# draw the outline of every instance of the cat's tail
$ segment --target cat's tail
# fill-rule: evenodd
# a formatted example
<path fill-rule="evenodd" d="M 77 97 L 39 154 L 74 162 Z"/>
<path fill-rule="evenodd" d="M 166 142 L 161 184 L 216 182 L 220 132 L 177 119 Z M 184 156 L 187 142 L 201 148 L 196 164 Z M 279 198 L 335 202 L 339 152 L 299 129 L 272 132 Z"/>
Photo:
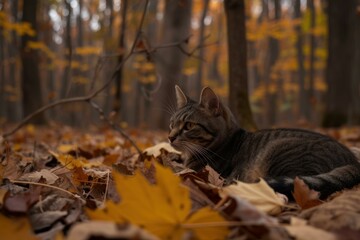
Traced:
<path fill-rule="evenodd" d="M 311 176 L 297 176 L 301 179 L 309 186 L 309 188 L 319 192 L 320 194 L 320 199 L 326 199 L 330 195 L 335 192 L 351 188 L 360 183 L 360 164 L 355 164 L 347 165 L 340 167 L 336 168 L 329 172 Z M 287 195 L 289 199 L 293 199 L 292 193 L 294 188 L 294 179 L 287 177 L 280 177 L 274 178 L 265 179 L 270 186 L 277 192 Z"/>

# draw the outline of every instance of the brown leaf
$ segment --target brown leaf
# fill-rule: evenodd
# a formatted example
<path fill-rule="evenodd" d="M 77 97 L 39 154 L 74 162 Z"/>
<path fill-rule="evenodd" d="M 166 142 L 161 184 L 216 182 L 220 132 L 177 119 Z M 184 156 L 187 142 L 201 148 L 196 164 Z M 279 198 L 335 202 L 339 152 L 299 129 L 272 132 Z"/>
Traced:
<path fill-rule="evenodd" d="M 28 191 L 12 195 L 8 192 L 5 196 L 4 201 L 4 205 L 3 207 L 6 211 L 14 213 L 27 213 L 31 206 L 35 204 L 39 199 L 41 188 L 39 187 L 34 187 Z"/>
<path fill-rule="evenodd" d="M 304 210 L 305 209 L 311 208 L 318 205 L 322 204 L 324 202 L 319 199 L 320 193 L 316 191 L 309 188 L 305 182 L 301 179 L 297 177 L 294 180 L 294 190 L 293 195 L 297 204 Z"/>

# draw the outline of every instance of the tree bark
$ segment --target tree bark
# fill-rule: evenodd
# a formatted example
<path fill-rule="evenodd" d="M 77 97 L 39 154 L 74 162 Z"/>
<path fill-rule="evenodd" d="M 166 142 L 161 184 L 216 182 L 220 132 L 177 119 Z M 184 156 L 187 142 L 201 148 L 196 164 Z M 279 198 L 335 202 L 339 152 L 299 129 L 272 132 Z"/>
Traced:
<path fill-rule="evenodd" d="M 0 103 L 5 103 L 6 100 L 4 91 L 6 82 L 5 70 L 5 66 L 4 62 L 6 57 L 5 56 L 5 42 L 3 37 L 0 37 Z M 2 120 L 7 118 L 5 117 L 7 117 L 5 113 L 5 104 L 0 104 L 0 125 L 2 121 Z M 3 36 L 3 27 L 0 26 L 0 36 Z M 0 6 L 0 11 L 3 11 L 3 5 Z"/>
<path fill-rule="evenodd" d="M 352 84 L 351 90 L 352 88 L 352 95 L 351 93 L 352 99 L 351 98 L 350 120 L 350 124 L 356 125 L 360 125 L 360 66 L 360 27 L 359 29 L 360 23 L 360 0 L 357 0 L 357 15 L 353 16 L 354 17 L 353 26 L 355 36 L 353 37 L 355 38 L 354 43 L 354 48 L 353 52 L 354 56 L 352 67 L 352 78 L 351 76 L 352 82 L 351 80 Z"/>
<path fill-rule="evenodd" d="M 22 38 L 21 52 L 22 70 L 22 87 L 23 115 L 26 116 L 33 112 L 39 108 L 43 105 L 42 92 L 42 88 L 40 80 L 39 67 L 39 59 L 38 54 L 36 50 L 28 49 L 27 46 L 28 42 L 33 41 L 37 41 L 37 36 L 24 35 Z M 37 14 L 38 0 L 31 1 L 23 1 L 23 13 L 22 22 L 29 22 L 32 28 L 37 32 L 37 27 L 36 18 Z M 43 124 L 46 122 L 45 115 L 42 113 L 32 119 L 32 123 L 39 124 Z"/>
<path fill-rule="evenodd" d="M 154 56 L 156 64 L 161 80 L 161 84 L 157 92 L 154 96 L 155 102 L 154 101 L 153 112 L 154 116 L 152 125 L 157 128 L 167 129 L 169 120 L 169 115 L 159 111 L 159 109 L 166 109 L 167 105 L 175 106 L 175 92 L 174 88 L 175 84 L 184 85 L 181 81 L 182 76 L 182 72 L 185 56 L 178 48 L 174 47 L 170 48 L 166 48 L 158 50 L 157 54 Z M 165 9 L 162 32 L 162 40 L 161 44 L 180 42 L 189 36 L 192 7 L 192 0 L 184 0 L 180 1 L 165 1 Z M 185 48 L 187 47 L 185 43 L 181 44 Z"/>
<path fill-rule="evenodd" d="M 115 90 L 115 95 L 113 105 L 113 110 L 116 114 L 119 119 L 120 114 L 121 106 L 122 88 L 123 76 L 123 67 L 120 67 L 116 73 Z M 119 45 L 119 49 L 125 49 L 126 24 L 128 0 L 123 0 L 121 3 L 121 19 L 122 19 L 120 28 Z M 123 56 L 125 56 L 121 53 L 118 58 L 118 64 L 122 62 L 123 60 Z"/>
<path fill-rule="evenodd" d="M 301 25 L 297 25 L 295 29 L 297 35 L 296 46 L 297 56 L 298 68 L 298 72 L 299 96 L 298 95 L 299 102 L 299 114 L 300 118 L 304 118 L 308 120 L 309 118 L 309 106 L 308 106 L 306 101 L 305 82 L 304 59 L 303 48 L 303 39 Z M 301 1 L 299 0 L 295 0 L 294 11 L 294 18 L 298 19 L 301 18 Z"/>
<path fill-rule="evenodd" d="M 60 98 L 65 98 L 68 96 L 69 92 L 70 85 L 71 79 L 71 74 L 72 54 L 72 47 L 71 26 L 71 22 L 72 8 L 69 2 L 69 0 L 64 0 L 64 3 L 66 7 L 68 14 L 66 17 L 66 29 L 64 39 L 65 37 L 65 56 L 67 63 L 67 65 L 64 70 L 63 75 L 62 83 L 60 93 Z"/>
<path fill-rule="evenodd" d="M 205 39 L 205 27 L 206 27 L 204 22 L 208 11 L 209 5 L 210 0 L 204 0 L 203 3 L 203 10 L 200 19 L 200 26 L 199 33 L 198 46 L 202 46 L 204 45 Z M 204 64 L 202 59 L 204 59 L 204 48 L 202 47 L 199 50 L 199 56 L 201 60 L 199 62 L 196 79 L 194 80 L 196 81 L 195 88 L 196 88 L 195 91 L 197 95 L 201 95 L 200 94 L 202 88 L 203 70 L 203 66 Z"/>
<path fill-rule="evenodd" d="M 351 102 L 352 85 L 351 83 L 354 54 L 354 46 L 356 46 L 354 30 L 354 22 L 356 14 L 356 0 L 338 1 L 328 0 L 328 19 L 329 33 L 328 52 L 327 69 L 326 76 L 328 85 L 328 89 L 326 97 L 326 107 L 323 122 L 323 126 L 328 127 L 338 127 L 349 122 L 349 114 Z"/>
<path fill-rule="evenodd" d="M 309 108 L 309 120 L 312 121 L 313 119 L 313 111 L 312 106 L 314 106 L 315 97 L 314 90 L 314 82 L 315 68 L 314 70 L 315 57 L 316 39 L 314 34 L 310 31 L 310 43 L 309 68 L 308 72 L 309 80 L 309 87 L 307 95 L 307 101 Z M 316 14 L 314 2 L 313 0 L 307 0 L 307 7 L 310 12 L 310 28 L 312 31 L 315 27 L 316 21 Z"/>
<path fill-rule="evenodd" d="M 225 0 L 224 4 L 226 16 L 227 28 L 228 54 L 229 64 L 229 106 L 237 119 L 241 127 L 245 129 L 252 130 L 257 128 L 252 115 L 249 100 L 247 76 L 247 44 L 246 39 L 245 16 L 245 0 Z"/>

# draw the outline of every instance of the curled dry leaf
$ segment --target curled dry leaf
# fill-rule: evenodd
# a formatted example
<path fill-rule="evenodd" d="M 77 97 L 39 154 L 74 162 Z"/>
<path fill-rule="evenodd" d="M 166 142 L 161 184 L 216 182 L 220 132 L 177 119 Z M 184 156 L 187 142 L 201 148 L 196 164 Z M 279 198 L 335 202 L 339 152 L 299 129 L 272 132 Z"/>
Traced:
<path fill-rule="evenodd" d="M 150 156 L 154 156 L 155 158 L 160 156 L 161 155 L 161 151 L 159 150 L 163 149 L 170 153 L 171 152 L 175 153 L 180 155 L 181 153 L 173 148 L 169 143 L 163 142 L 156 145 L 146 149 L 143 151 L 146 155 Z"/>
<path fill-rule="evenodd" d="M 140 226 L 162 239 L 180 239 L 185 233 L 190 232 L 195 235 L 197 239 L 206 239 L 213 238 L 224 239 L 227 233 L 226 221 L 215 211 L 208 208 L 204 208 L 191 214 L 191 203 L 189 197 L 189 191 L 185 187 L 181 186 L 180 178 L 174 175 L 170 170 L 163 167 L 155 162 L 156 170 L 156 184 L 150 184 L 146 179 L 139 171 L 133 176 L 124 176 L 117 173 L 113 174 L 116 184 L 116 188 L 121 197 L 121 202 L 116 204 L 111 201 L 107 202 L 105 208 L 93 211 L 88 209 L 87 213 L 91 219 L 100 220 L 114 221 L 121 224 L 127 222 Z M 196 228 L 200 224 L 202 228 Z"/>
<path fill-rule="evenodd" d="M 282 211 L 282 207 L 284 207 L 287 203 L 283 197 L 279 197 L 269 185 L 262 179 L 257 183 L 246 183 L 238 181 L 234 184 L 225 187 L 220 190 L 220 193 L 224 196 L 228 195 L 231 196 L 236 196 L 245 199 L 255 206 L 256 208 L 269 214 L 274 215 L 278 214 Z"/>
<path fill-rule="evenodd" d="M 360 231 L 360 187 L 358 186 L 351 190 L 347 190 L 334 199 L 321 205 L 311 208 L 306 210 L 301 213 L 300 217 L 307 219 L 310 225 L 311 225 L 330 231 L 345 229 L 349 229 L 353 230 Z"/>
<path fill-rule="evenodd" d="M 319 199 L 320 193 L 316 191 L 309 188 L 305 182 L 301 179 L 297 177 L 294 180 L 294 191 L 293 195 L 297 204 L 303 209 L 307 209 L 321 204 L 324 202 Z"/>

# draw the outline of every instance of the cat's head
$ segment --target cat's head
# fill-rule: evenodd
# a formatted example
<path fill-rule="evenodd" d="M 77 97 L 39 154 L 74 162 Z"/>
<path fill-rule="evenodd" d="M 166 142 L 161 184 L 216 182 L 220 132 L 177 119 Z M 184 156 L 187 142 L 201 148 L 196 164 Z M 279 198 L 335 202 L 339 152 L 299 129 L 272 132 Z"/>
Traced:
<path fill-rule="evenodd" d="M 210 155 L 215 152 L 232 132 L 237 129 L 237 125 L 233 115 L 228 108 L 223 105 L 216 94 L 208 87 L 205 87 L 202 91 L 198 102 L 193 100 L 186 96 L 178 86 L 175 86 L 177 103 L 177 110 L 172 116 L 170 120 L 170 131 L 168 137 L 172 146 L 183 153 L 185 160 L 185 166 L 186 166 L 195 170 L 199 170 L 207 164 L 206 160 L 210 160 Z"/>

